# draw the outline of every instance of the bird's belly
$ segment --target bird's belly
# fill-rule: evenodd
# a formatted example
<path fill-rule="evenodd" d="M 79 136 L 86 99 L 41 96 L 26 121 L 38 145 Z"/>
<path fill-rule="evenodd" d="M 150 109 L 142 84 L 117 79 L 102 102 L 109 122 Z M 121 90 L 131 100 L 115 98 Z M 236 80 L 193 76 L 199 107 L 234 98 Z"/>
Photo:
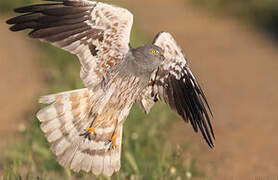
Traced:
<path fill-rule="evenodd" d="M 140 93 L 145 83 L 138 77 L 130 75 L 131 76 L 120 77 L 116 77 L 112 79 L 107 88 L 106 93 L 109 97 L 107 101 L 101 111 L 101 112 L 98 117 L 98 121 L 96 122 L 102 122 L 102 127 L 109 127 L 112 125 L 117 123 L 120 124 L 124 123 L 125 120 L 129 113 L 132 106 L 135 101 L 136 98 Z"/>

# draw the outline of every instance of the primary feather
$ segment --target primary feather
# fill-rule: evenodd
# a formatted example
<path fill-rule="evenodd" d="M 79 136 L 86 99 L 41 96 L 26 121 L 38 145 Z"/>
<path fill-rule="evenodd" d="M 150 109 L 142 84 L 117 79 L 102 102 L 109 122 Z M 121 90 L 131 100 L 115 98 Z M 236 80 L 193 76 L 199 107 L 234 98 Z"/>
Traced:
<path fill-rule="evenodd" d="M 154 102 L 158 100 L 158 99 L 166 103 L 174 110 L 187 122 L 189 120 L 195 132 L 201 131 L 202 135 L 209 146 L 213 147 L 214 132 L 210 120 L 210 115 L 212 116 L 211 110 L 207 102 L 207 100 L 201 88 L 192 73 L 182 51 L 170 33 L 166 32 L 161 32 L 154 38 L 153 44 L 161 47 L 164 51 L 165 60 L 161 66 L 154 72 L 150 82 L 151 86 L 146 87 L 138 98 L 138 101 L 142 109 L 148 113 Z"/>

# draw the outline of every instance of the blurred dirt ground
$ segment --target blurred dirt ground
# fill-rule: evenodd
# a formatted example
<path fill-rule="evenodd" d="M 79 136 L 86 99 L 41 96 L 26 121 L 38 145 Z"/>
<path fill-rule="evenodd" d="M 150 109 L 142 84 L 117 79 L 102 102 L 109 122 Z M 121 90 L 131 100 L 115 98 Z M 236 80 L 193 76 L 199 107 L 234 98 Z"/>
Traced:
<path fill-rule="evenodd" d="M 190 152 L 186 152 L 185 156 L 192 156 L 197 159 L 198 166 L 210 176 L 218 180 L 233 179 L 265 179 L 278 177 L 278 158 L 276 154 L 278 147 L 277 135 L 278 119 L 277 111 L 278 103 L 278 47 L 270 38 L 231 18 L 222 18 L 212 16 L 190 7 L 187 2 L 180 0 L 141 0 L 139 1 L 127 1 L 131 10 L 134 14 L 136 22 L 144 31 L 153 36 L 159 31 L 163 30 L 170 31 L 175 37 L 184 50 L 190 62 L 193 71 L 206 92 L 215 116 L 216 146 L 214 150 L 209 149 L 204 142 L 200 143 L 200 135 L 194 135 L 190 127 L 181 121 L 177 124 L 175 129 L 169 133 L 174 142 L 178 144 L 188 137 L 193 139 L 195 148 Z M 21 34 L 8 32 L 8 28 L 5 24 L 3 19 L 0 19 L 0 71 L 1 79 L 0 92 L 1 97 L 0 114 L 0 135 L 3 140 L 18 130 L 20 124 L 26 118 L 25 114 L 33 107 L 34 98 L 42 87 L 42 76 L 38 61 L 40 57 L 35 48 Z"/>
<path fill-rule="evenodd" d="M 0 18 L 0 75 L 1 79 L 0 90 L 0 98 L 1 102 L 0 107 L 0 136 L 1 138 L 0 145 L 8 141 L 8 137 L 17 135 L 19 131 L 24 131 L 25 127 L 25 123 L 28 117 L 27 113 L 34 108 L 34 98 L 38 93 L 42 86 L 42 75 L 39 64 L 40 57 L 35 48 L 30 43 L 27 38 L 17 33 L 12 33 L 9 31 L 9 27 L 5 22 L 5 18 Z"/>
<path fill-rule="evenodd" d="M 162 30 L 169 31 L 173 34 L 189 59 L 193 71 L 206 92 L 215 116 L 216 146 L 214 150 L 210 150 L 205 144 L 199 142 L 200 136 L 193 135 L 191 127 L 185 127 L 182 121 L 176 125 L 175 135 L 169 134 L 177 144 L 185 139 L 183 137 L 192 137 L 196 148 L 192 153 L 200 168 L 215 179 L 223 180 L 228 179 L 257 179 L 278 178 L 278 158 L 277 154 L 278 146 L 278 116 L 277 112 L 278 102 L 278 47 L 270 38 L 253 30 L 253 28 L 228 17 L 215 17 L 192 7 L 186 1 L 178 0 L 129 1 L 130 10 L 135 14 L 135 19 L 142 29 L 150 35 L 154 36 L 157 32 Z"/>

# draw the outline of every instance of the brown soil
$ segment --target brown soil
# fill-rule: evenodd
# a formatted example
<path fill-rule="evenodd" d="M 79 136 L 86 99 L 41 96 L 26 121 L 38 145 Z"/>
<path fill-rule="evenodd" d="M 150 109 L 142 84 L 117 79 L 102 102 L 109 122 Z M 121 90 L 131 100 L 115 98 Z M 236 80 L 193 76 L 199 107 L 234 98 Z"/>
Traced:
<path fill-rule="evenodd" d="M 35 48 L 23 34 L 10 32 L 6 24 L 4 19 L 0 19 L 0 75 L 1 79 L 0 90 L 0 97 L 1 101 L 0 108 L 0 138 L 1 136 L 0 144 L 3 145 L 9 137 L 13 137 L 20 131 L 24 131 L 25 127 L 25 123 L 28 117 L 27 113 L 34 108 L 34 98 L 38 93 L 42 85 L 42 74 L 39 67 L 39 56 Z"/>
<path fill-rule="evenodd" d="M 206 92 L 215 115 L 216 146 L 214 150 L 210 150 L 204 143 L 200 143 L 200 137 L 192 133 L 191 127 L 185 127 L 182 121 L 176 125 L 173 140 L 177 143 L 181 143 L 185 137 L 193 138 L 195 148 L 191 153 L 196 158 L 201 169 L 214 179 L 224 180 L 229 179 L 278 179 L 278 157 L 277 153 L 278 147 L 278 115 L 277 111 L 278 103 L 278 46 L 264 35 L 255 31 L 250 27 L 229 17 L 215 17 L 204 12 L 189 6 L 187 2 L 176 0 L 139 0 L 137 1 L 129 1 L 130 10 L 134 13 L 136 22 L 144 31 L 153 36 L 159 31 L 163 30 L 170 31 L 184 50 L 190 62 L 192 68 Z"/>

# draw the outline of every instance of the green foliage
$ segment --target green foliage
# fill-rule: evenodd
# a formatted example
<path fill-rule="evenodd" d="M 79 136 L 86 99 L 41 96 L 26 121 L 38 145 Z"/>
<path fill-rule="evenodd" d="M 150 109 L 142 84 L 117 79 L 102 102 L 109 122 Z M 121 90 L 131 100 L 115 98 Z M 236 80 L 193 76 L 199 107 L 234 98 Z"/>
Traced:
<path fill-rule="evenodd" d="M 198 4 L 214 11 L 224 12 L 229 14 L 238 15 L 236 16 L 247 18 L 260 27 L 262 27 L 266 29 L 267 30 L 278 33 L 278 1 L 274 0 L 192 0 L 193 3 L 197 3 Z"/>

